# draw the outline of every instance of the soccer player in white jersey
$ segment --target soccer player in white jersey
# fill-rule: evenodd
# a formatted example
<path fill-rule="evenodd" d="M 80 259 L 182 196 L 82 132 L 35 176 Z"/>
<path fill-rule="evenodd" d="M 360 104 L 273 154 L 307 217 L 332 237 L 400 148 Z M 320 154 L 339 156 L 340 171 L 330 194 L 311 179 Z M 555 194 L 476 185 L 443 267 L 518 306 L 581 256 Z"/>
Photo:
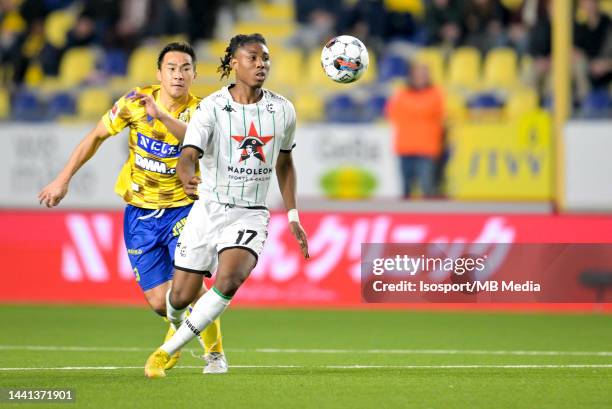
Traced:
<path fill-rule="evenodd" d="M 164 367 L 172 355 L 222 314 L 241 285 L 246 280 L 256 264 L 266 239 L 269 216 L 265 201 L 272 175 L 275 169 L 284 204 L 288 212 L 289 228 L 299 244 L 304 257 L 309 258 L 306 233 L 300 224 L 296 204 L 296 174 L 291 153 L 295 145 L 296 114 L 292 103 L 283 97 L 263 88 L 270 68 L 269 52 L 264 38 L 259 34 L 234 36 L 231 40 L 219 70 L 224 78 L 235 70 L 235 83 L 205 98 L 198 106 L 188 126 L 177 170 L 178 175 L 187 194 L 197 199 L 190 213 L 175 252 L 175 276 L 216 270 L 214 287 L 197 301 L 190 315 L 171 338 L 150 355 L 145 365 L 145 377 L 156 378 L 165 376 Z M 181 298 L 181 293 L 187 289 L 173 285 L 169 300 L 175 308 L 187 308 L 191 300 Z M 203 177 L 196 176 L 197 159 Z M 191 280 L 175 280 L 186 284 Z"/>

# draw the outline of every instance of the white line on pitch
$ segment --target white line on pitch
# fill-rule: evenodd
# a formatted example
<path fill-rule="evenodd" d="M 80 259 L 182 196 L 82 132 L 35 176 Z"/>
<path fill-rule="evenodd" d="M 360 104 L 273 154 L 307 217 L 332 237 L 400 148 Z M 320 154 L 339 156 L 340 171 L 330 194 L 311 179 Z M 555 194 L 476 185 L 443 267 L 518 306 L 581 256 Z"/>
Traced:
<path fill-rule="evenodd" d="M 605 369 L 612 368 L 612 364 L 555 364 L 549 365 L 529 364 L 489 365 L 486 364 L 482 365 L 329 365 L 315 366 L 293 365 L 230 365 L 230 368 L 235 369 L 265 368 L 270 369 L 281 368 L 336 369 L 599 369 L 597 368 Z M 106 371 L 130 369 L 143 369 L 142 366 L 69 366 L 65 367 L 32 367 L 10 368 L 0 368 L 0 371 L 8 372 L 13 371 L 69 371 L 92 370 L 101 370 Z M 177 366 L 177 368 L 190 369 L 199 369 L 203 366 Z"/>
<path fill-rule="evenodd" d="M 311 353 L 316 354 L 377 354 L 382 355 L 386 354 L 427 355 L 492 355 L 539 356 L 612 356 L 612 351 L 567 351 L 525 350 L 470 350 L 448 349 L 316 349 L 278 348 L 256 348 L 252 349 L 234 348 L 230 348 L 225 350 L 229 353 L 233 352 L 283 354 Z M 100 347 L 78 346 L 46 346 L 24 345 L 0 345 L 0 350 L 56 351 L 97 352 L 131 352 L 152 351 L 155 347 Z M 196 349 L 185 349 L 188 350 L 196 351 Z"/>

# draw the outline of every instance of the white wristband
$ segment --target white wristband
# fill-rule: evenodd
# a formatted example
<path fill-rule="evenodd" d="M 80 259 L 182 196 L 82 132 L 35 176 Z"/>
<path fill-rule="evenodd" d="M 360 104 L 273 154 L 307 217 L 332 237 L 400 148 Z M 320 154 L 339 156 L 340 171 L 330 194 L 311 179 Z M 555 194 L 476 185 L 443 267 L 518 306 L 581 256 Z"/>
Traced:
<path fill-rule="evenodd" d="M 299 217 L 298 210 L 294 208 L 295 209 L 290 209 L 287 214 L 289 223 L 290 222 L 298 222 L 299 224 Z"/>

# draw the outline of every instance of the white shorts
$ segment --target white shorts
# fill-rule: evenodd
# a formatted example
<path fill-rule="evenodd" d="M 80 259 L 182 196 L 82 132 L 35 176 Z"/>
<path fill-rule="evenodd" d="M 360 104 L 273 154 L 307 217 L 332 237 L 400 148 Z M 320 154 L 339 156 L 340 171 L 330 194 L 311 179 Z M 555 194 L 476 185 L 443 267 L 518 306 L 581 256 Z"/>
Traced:
<path fill-rule="evenodd" d="M 267 235 L 267 229 L 270 218 L 270 212 L 264 208 L 246 208 L 223 204 L 217 202 L 196 200 L 193 205 L 179 239 L 175 251 L 174 267 L 189 272 L 199 273 L 209 276 L 216 271 L 219 253 L 228 248 L 243 248 L 251 252 L 257 259 L 262 251 Z"/>

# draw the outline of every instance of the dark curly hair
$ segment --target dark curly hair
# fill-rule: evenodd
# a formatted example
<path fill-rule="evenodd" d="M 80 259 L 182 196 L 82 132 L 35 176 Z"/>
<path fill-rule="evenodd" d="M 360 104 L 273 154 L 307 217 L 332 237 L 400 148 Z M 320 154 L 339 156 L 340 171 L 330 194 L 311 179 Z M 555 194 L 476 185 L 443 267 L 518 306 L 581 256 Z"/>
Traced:
<path fill-rule="evenodd" d="M 238 48 L 243 46 L 247 44 L 259 43 L 267 46 L 265 38 L 259 33 L 249 34 L 250 35 L 240 34 L 232 37 L 228 46 L 226 49 L 226 54 L 221 60 L 221 65 L 217 68 L 217 72 L 221 73 L 221 80 L 225 77 L 229 77 L 231 71 L 231 67 L 230 62 L 235 53 Z"/>
<path fill-rule="evenodd" d="M 191 56 L 193 64 L 195 68 L 196 58 L 195 51 L 191 45 L 185 42 L 173 42 L 166 45 L 161 51 L 158 57 L 157 64 L 158 69 L 161 69 L 162 62 L 164 57 L 168 52 L 175 51 L 182 52 L 187 54 Z"/>

